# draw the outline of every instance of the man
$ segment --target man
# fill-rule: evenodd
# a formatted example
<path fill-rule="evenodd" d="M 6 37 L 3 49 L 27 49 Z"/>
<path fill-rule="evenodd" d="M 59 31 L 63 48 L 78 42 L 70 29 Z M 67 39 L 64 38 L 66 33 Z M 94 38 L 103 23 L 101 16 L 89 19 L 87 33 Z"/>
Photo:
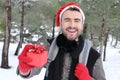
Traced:
<path fill-rule="evenodd" d="M 45 66 L 47 69 L 45 77 L 45 80 L 106 80 L 105 78 L 105 74 L 103 68 L 102 61 L 99 53 L 95 50 L 89 45 L 89 41 L 86 40 L 81 36 L 83 31 L 83 27 L 85 19 L 85 16 L 82 10 L 79 5 L 73 2 L 69 2 L 71 3 L 66 4 L 59 8 L 56 14 L 56 26 L 62 27 L 61 28 L 61 34 L 58 35 L 53 41 L 50 48 L 49 53 L 47 64 Z M 27 51 L 35 46 L 31 45 L 26 45 L 23 51 L 19 57 L 18 56 L 19 61 L 18 70 L 18 74 L 19 74 L 24 77 L 31 77 L 39 73 L 42 67 L 35 67 L 35 65 L 32 65 L 32 66 L 26 63 L 31 61 L 26 55 Z M 45 64 L 45 63 L 46 62 L 42 63 Z"/>

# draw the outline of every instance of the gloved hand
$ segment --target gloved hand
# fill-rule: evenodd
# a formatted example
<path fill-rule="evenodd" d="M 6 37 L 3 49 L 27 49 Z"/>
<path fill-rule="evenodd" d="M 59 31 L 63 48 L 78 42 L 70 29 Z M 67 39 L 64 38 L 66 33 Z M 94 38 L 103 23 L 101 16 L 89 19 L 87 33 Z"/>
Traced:
<path fill-rule="evenodd" d="M 22 52 L 18 57 L 19 63 L 18 67 L 20 71 L 26 73 L 27 72 L 33 68 L 37 67 L 41 67 L 46 64 L 48 56 L 47 50 L 46 52 L 44 45 L 43 47 L 43 45 L 33 44 L 35 45 L 29 44 L 25 45 L 25 46 Z"/>
<path fill-rule="evenodd" d="M 25 46 L 23 50 L 19 56 L 18 57 L 19 62 L 18 69 L 22 72 L 26 73 L 27 72 L 33 68 L 35 67 L 27 64 L 28 63 L 32 61 L 32 59 L 27 56 L 27 52 L 31 49 L 34 49 L 34 46 L 30 44 L 28 44 L 26 45 Z"/>
<path fill-rule="evenodd" d="M 92 78 L 89 74 L 87 67 L 83 64 L 82 63 L 78 63 L 76 66 L 74 75 L 80 80 L 92 80 Z"/>

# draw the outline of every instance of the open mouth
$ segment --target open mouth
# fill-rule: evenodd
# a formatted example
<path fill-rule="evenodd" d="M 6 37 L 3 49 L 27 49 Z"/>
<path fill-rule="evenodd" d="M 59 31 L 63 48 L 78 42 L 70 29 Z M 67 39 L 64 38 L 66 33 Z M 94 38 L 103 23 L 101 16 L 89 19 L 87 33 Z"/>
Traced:
<path fill-rule="evenodd" d="M 69 29 L 71 28 L 67 29 L 68 32 L 73 34 L 74 33 L 78 32 L 77 31 L 76 29 Z"/>

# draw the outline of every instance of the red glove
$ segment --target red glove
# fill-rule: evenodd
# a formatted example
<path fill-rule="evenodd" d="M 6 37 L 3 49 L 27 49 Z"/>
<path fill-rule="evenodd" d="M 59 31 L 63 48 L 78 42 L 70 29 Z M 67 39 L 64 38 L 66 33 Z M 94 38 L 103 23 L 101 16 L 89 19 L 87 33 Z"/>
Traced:
<path fill-rule="evenodd" d="M 24 48 L 22 52 L 18 57 L 19 61 L 19 66 L 18 67 L 20 71 L 25 73 L 26 72 L 27 72 L 33 68 L 37 67 L 41 67 L 46 64 L 48 56 L 47 50 L 46 52 L 44 45 L 43 47 L 43 45 L 39 45 L 37 44 L 33 45 L 27 44 Z"/>
<path fill-rule="evenodd" d="M 92 80 L 92 77 L 90 76 L 87 68 L 84 64 L 78 63 L 76 66 L 74 75 L 80 80 Z"/>
<path fill-rule="evenodd" d="M 32 59 L 27 56 L 27 51 L 28 53 L 29 49 L 34 49 L 34 46 L 29 44 L 28 44 L 26 45 L 25 46 L 22 52 L 18 57 L 19 63 L 18 67 L 20 71 L 25 73 L 32 69 L 33 68 L 35 67 L 33 66 L 26 64 L 32 61 Z"/>

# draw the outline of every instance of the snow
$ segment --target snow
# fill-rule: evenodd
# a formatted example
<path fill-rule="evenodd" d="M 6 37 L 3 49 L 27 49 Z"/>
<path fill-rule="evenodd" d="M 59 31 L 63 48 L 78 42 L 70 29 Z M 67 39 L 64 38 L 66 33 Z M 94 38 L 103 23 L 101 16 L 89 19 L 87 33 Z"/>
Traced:
<path fill-rule="evenodd" d="M 16 72 L 17 67 L 18 63 L 18 61 L 17 56 L 14 56 L 14 53 L 18 44 L 10 44 L 9 53 L 9 66 L 12 68 L 8 69 L 4 69 L 0 68 L 0 80 L 10 80 L 8 79 L 13 80 L 43 80 L 45 73 L 45 68 L 43 68 L 40 74 L 31 78 L 32 79 L 24 79 L 17 75 Z M 1 46 L 0 51 L 0 61 L 1 63 L 2 51 L 2 46 Z M 0 44 L 1 45 L 3 45 L 3 44 L 1 41 Z M 23 46 L 24 46 L 24 45 L 23 44 Z M 20 51 L 21 53 L 21 50 Z"/>
<path fill-rule="evenodd" d="M 120 75 L 119 77 L 120 73 L 120 49 L 116 49 L 112 47 L 108 47 L 107 50 L 107 54 L 106 61 L 102 64 L 104 64 L 104 69 L 106 73 L 107 80 L 120 80 Z"/>
<path fill-rule="evenodd" d="M 103 65 L 105 72 L 107 80 L 120 80 L 120 47 L 115 48 L 111 46 L 110 45 L 110 41 L 109 39 L 107 49 L 106 53 L 107 52 L 106 56 L 106 60 L 107 61 L 103 62 Z M 19 76 L 16 74 L 16 70 L 18 63 L 18 61 L 17 56 L 14 56 L 14 53 L 16 49 L 17 44 L 10 44 L 9 53 L 9 66 L 11 66 L 11 68 L 9 69 L 4 69 L 0 68 L 0 80 L 43 80 L 45 72 L 45 69 L 43 68 L 40 74 L 33 77 L 29 79 L 24 79 Z M 3 42 L 0 42 L 1 47 L 0 48 L 0 63 L 2 58 L 2 50 Z"/>

